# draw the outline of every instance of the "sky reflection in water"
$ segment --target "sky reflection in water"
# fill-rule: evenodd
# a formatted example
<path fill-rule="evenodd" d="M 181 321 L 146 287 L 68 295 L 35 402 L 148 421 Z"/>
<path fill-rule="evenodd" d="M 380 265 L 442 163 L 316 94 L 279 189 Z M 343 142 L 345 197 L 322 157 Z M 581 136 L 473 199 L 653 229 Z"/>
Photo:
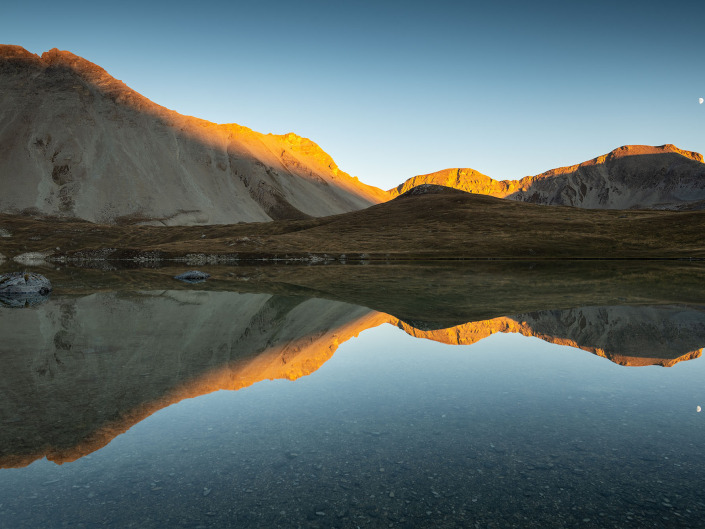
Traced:
<path fill-rule="evenodd" d="M 264 381 L 238 391 L 222 391 L 181 402 L 153 414 L 97 452 L 60 466 L 42 459 L 23 469 L 0 470 L 0 527 L 118 526 L 123 527 L 365 527 L 696 527 L 705 514 L 698 486 L 705 477 L 702 449 L 705 416 L 695 410 L 705 402 L 702 359 L 686 361 L 671 367 L 621 367 L 587 352 L 513 334 L 497 334 L 470 346 L 451 346 L 413 338 L 385 324 L 347 342 L 317 372 L 294 381 Z"/>

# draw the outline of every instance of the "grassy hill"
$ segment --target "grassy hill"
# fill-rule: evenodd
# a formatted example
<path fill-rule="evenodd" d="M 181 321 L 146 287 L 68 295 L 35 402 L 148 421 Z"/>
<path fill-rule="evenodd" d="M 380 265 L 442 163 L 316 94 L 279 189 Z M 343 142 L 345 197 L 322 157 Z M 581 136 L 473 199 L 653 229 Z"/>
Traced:
<path fill-rule="evenodd" d="M 172 227 L 98 225 L 82 221 L 0 215 L 0 227 L 12 235 L 0 239 L 0 253 L 9 258 L 25 252 L 43 252 L 51 257 L 123 259 L 166 259 L 197 255 L 218 256 L 220 260 L 239 259 L 380 259 L 570 259 L 618 258 L 641 259 L 666 258 L 705 258 L 705 211 L 590 210 L 559 206 L 543 206 L 514 202 L 437 186 L 423 186 L 388 202 L 350 213 L 304 220 L 228 225 Z"/>

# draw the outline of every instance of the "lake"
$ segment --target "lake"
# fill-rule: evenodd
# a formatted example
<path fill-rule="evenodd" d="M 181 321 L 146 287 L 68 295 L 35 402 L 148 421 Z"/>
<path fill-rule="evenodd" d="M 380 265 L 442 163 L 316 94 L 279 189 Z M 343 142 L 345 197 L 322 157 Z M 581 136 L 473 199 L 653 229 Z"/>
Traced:
<path fill-rule="evenodd" d="M 478 527 L 692 528 L 704 526 L 705 432 L 705 361 L 700 357 L 705 341 L 705 309 L 701 266 L 690 264 L 543 265 L 518 263 L 439 266 L 275 267 L 211 267 L 212 280 L 188 286 L 171 279 L 176 269 L 134 270 L 38 269 L 54 282 L 54 293 L 42 302 L 21 308 L 0 305 L 0 422 L 0 527 Z"/>

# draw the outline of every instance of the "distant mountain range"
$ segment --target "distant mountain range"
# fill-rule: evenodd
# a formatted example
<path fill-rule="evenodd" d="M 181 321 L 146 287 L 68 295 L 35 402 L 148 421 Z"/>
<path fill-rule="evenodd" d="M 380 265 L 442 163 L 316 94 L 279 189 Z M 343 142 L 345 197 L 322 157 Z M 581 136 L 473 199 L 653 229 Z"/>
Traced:
<path fill-rule="evenodd" d="M 448 169 L 429 174 L 416 176 L 388 192 L 394 197 L 422 184 L 433 184 L 456 188 L 465 191 L 538 204 L 572 206 L 595 209 L 705 209 L 705 165 L 701 154 L 683 150 L 669 144 L 657 147 L 635 145 L 623 146 L 606 154 L 580 164 L 551 170 L 535 176 L 528 176 L 519 180 L 508 180 L 498 181 L 472 169 Z"/>
<path fill-rule="evenodd" d="M 388 192 L 363 183 L 339 169 L 331 157 L 314 142 L 291 133 L 283 135 L 262 134 L 236 124 L 221 125 L 180 114 L 153 103 L 94 64 L 71 53 L 54 49 L 38 57 L 19 46 L 0 45 L 0 180 L 4 189 L 0 197 L 0 212 L 69 217 L 108 223 L 135 222 L 171 225 L 222 224 L 324 216 L 358 210 L 388 200 L 422 183 L 439 184 L 470 192 L 535 203 L 605 209 L 705 209 L 705 166 L 702 155 L 666 145 L 660 147 L 626 146 L 579 165 L 557 169 L 513 181 L 498 181 L 471 169 L 450 169 L 412 178 Z"/>

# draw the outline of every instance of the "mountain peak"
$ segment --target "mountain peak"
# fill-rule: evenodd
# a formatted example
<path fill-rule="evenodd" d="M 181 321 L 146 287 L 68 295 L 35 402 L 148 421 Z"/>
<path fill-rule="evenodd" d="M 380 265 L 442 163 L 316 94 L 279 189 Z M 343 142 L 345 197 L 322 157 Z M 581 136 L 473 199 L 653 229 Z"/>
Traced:
<path fill-rule="evenodd" d="M 471 169 L 447 169 L 433 173 L 413 177 L 389 192 L 392 197 L 424 184 L 437 184 L 456 188 L 467 192 L 547 205 L 562 205 L 602 209 L 623 209 L 638 208 L 661 209 L 701 209 L 705 203 L 705 166 L 702 154 L 681 149 L 671 143 L 659 146 L 637 145 L 624 145 L 596 158 L 575 165 L 555 168 L 535 176 L 527 176 L 519 180 L 508 180 L 498 181 Z"/>
<path fill-rule="evenodd" d="M 672 144 L 665 144 L 660 146 L 636 145 L 626 145 L 614 150 L 610 153 L 618 157 L 622 156 L 643 155 L 674 153 L 699 162 L 704 164 L 704 159 L 702 154 L 693 151 L 689 151 L 681 149 Z"/>
<path fill-rule="evenodd" d="M 93 70 L 97 69 L 104 72 L 106 71 L 87 60 L 68 51 L 55 48 L 45 52 L 41 56 L 42 61 L 49 66 L 54 66 L 58 65 L 71 67 L 78 70 L 88 69 Z"/>
<path fill-rule="evenodd" d="M 428 184 L 422 184 L 415 186 L 399 195 L 399 197 L 415 196 L 420 195 L 449 193 L 454 194 L 466 192 L 453 187 L 436 184 Z"/>
<path fill-rule="evenodd" d="M 0 45 L 0 91 L 3 95 L 0 111 L 5 122 L 13 124 L 0 130 L 0 142 L 8 156 L 0 156 L 0 172 L 7 190 L 0 194 L 0 210 L 6 212 L 36 211 L 41 214 L 79 217 L 90 221 L 115 222 L 123 220 L 170 224 L 210 224 L 330 215 L 360 209 L 387 199 L 387 193 L 362 183 L 339 170 L 332 158 L 312 141 L 292 133 L 282 136 L 261 134 L 236 124 L 220 125 L 172 111 L 142 96 L 99 66 L 71 52 L 54 48 L 37 57 L 20 46 Z"/>
<path fill-rule="evenodd" d="M 33 54 L 25 49 L 21 46 L 17 45 L 4 44 L 0 44 L 0 59 L 40 59 L 37 55 Z"/>

